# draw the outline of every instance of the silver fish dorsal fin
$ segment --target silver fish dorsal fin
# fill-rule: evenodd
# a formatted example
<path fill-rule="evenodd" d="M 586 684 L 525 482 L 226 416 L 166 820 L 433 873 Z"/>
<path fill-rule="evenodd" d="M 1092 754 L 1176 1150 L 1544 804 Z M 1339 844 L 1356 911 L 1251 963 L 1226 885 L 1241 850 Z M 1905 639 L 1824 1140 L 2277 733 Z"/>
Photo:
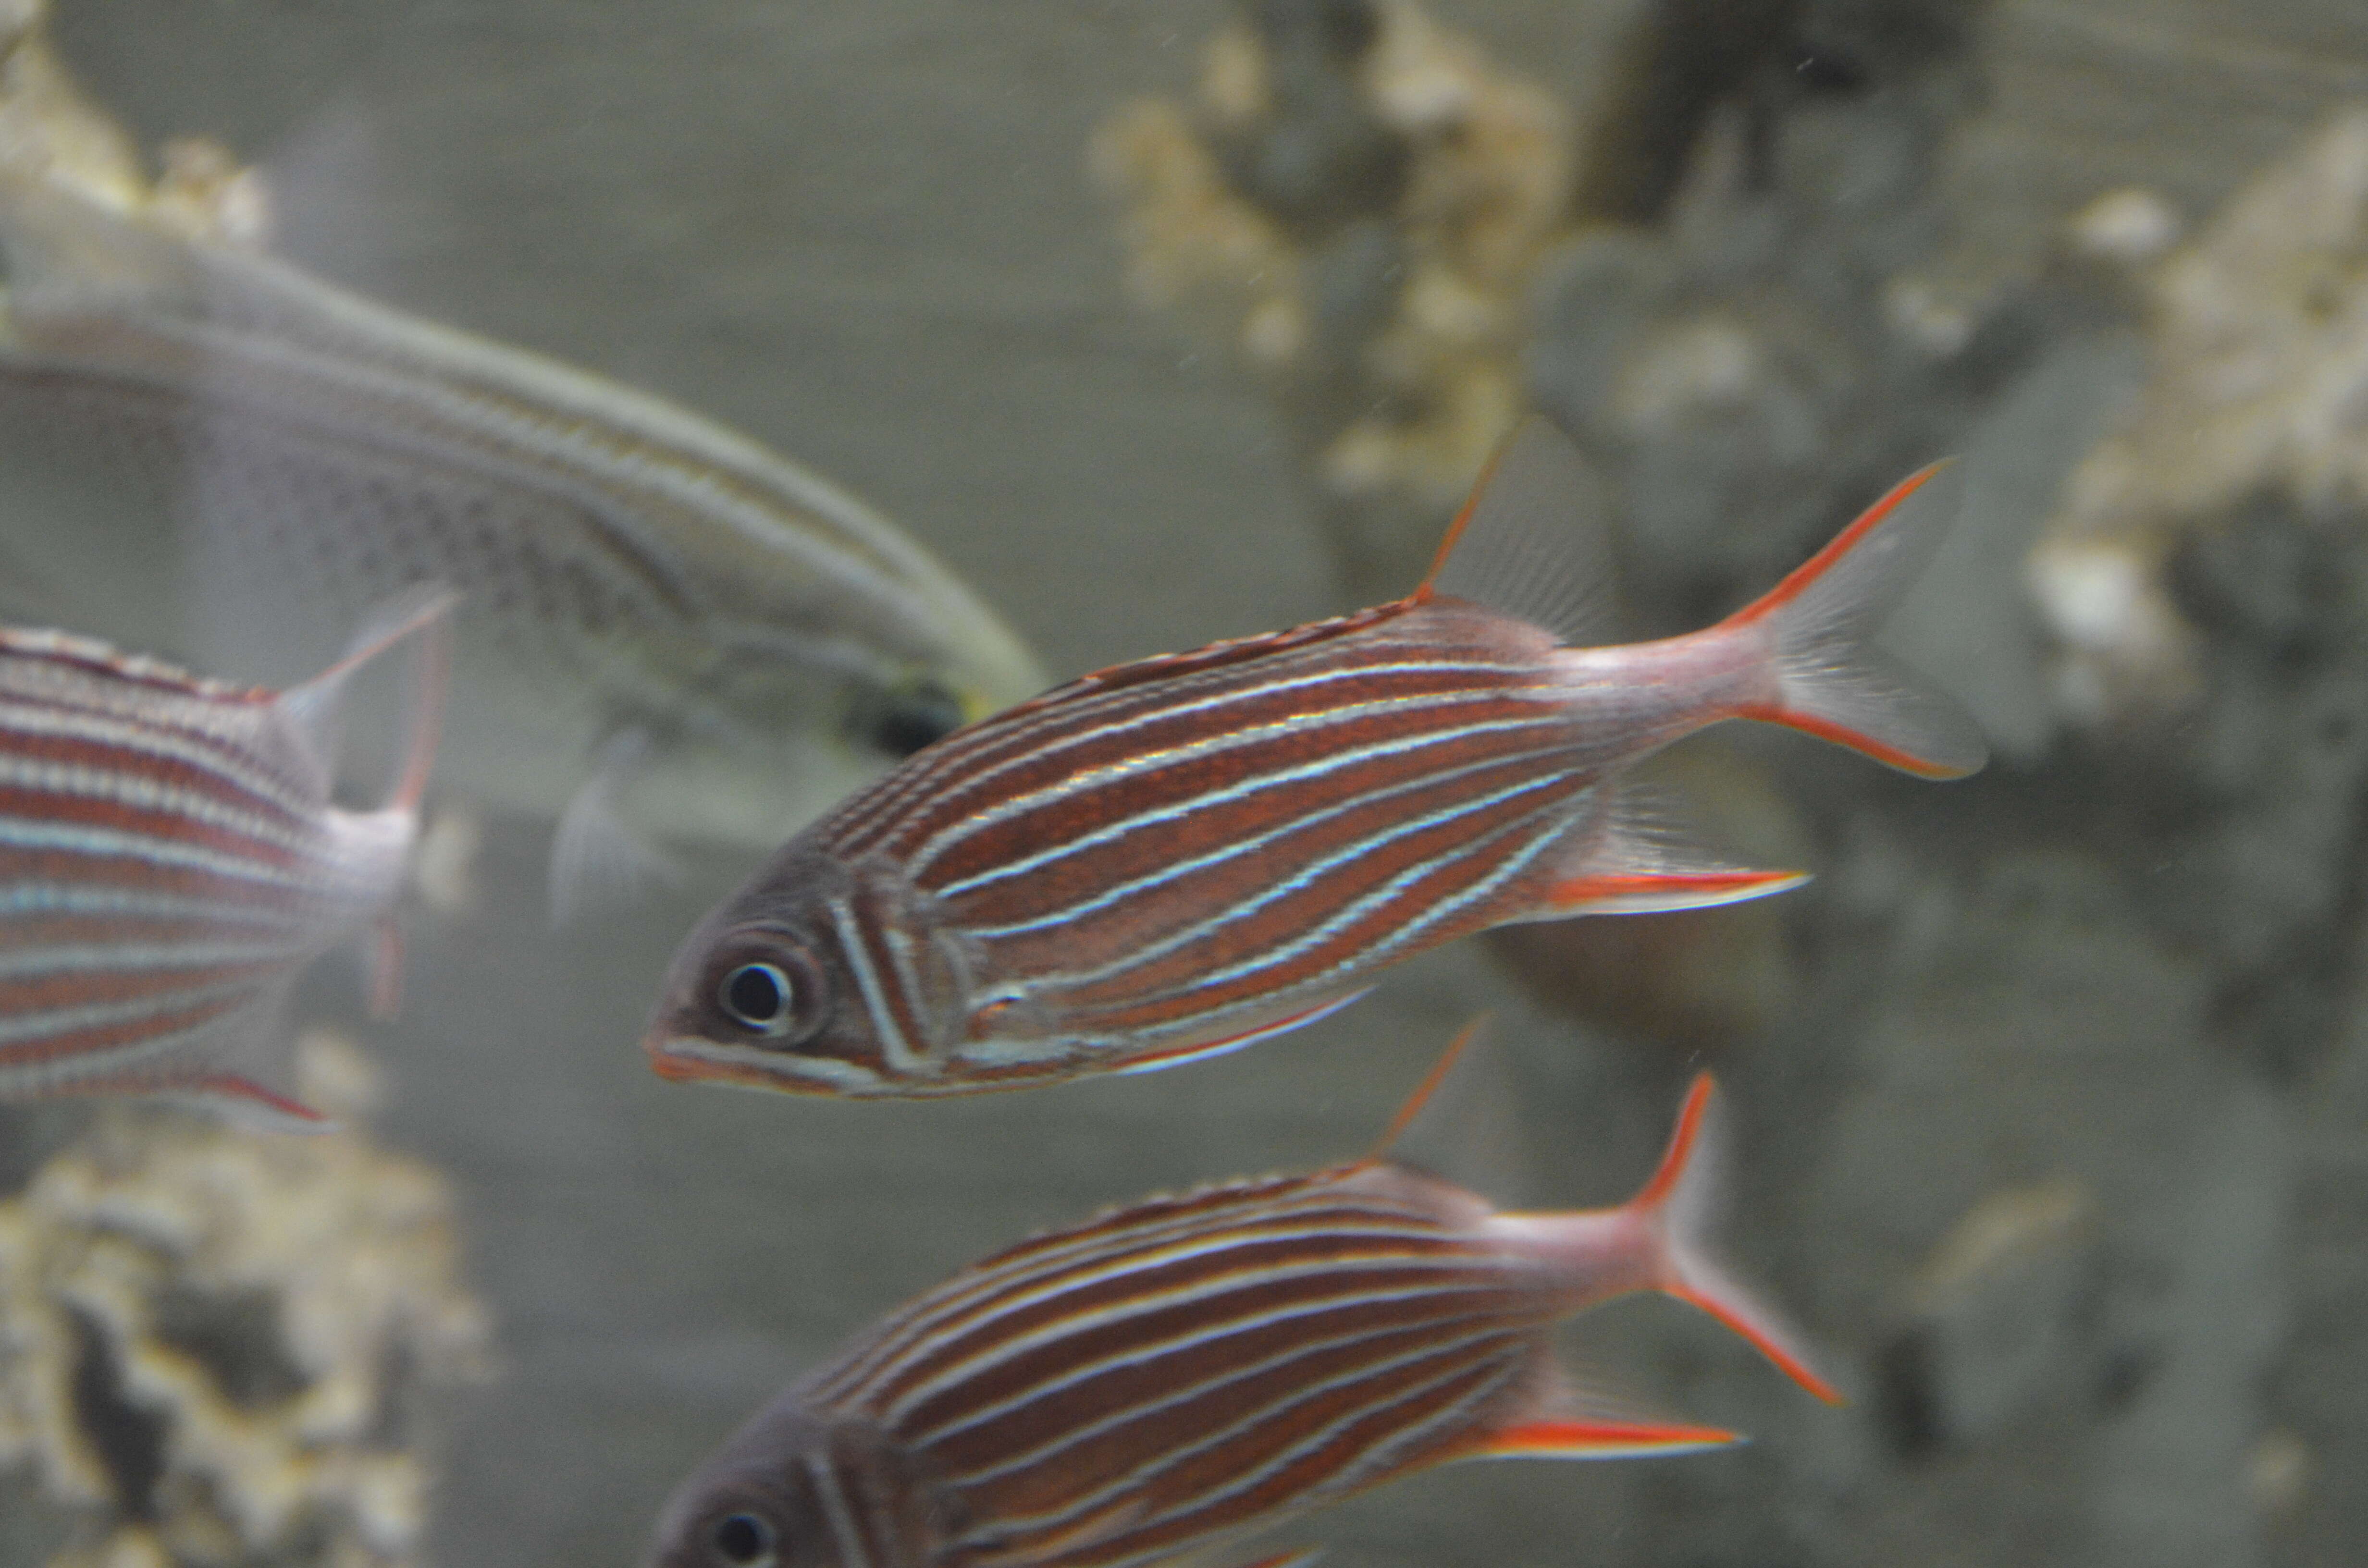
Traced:
<path fill-rule="evenodd" d="M 1418 603 L 1439 596 L 1460 598 L 1541 626 L 1569 646 L 1613 640 L 1616 607 L 1612 559 L 1600 488 L 1576 445 L 1542 417 L 1533 415 L 1500 448 L 1442 541 L 1439 556 L 1413 599 Z"/>

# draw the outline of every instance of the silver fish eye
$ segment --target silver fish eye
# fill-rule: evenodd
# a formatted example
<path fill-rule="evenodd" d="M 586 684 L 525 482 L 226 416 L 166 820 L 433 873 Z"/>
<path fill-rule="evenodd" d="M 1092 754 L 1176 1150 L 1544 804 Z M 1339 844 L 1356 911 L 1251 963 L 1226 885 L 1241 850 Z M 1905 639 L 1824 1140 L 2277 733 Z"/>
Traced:
<path fill-rule="evenodd" d="M 776 1562 L 776 1534 L 771 1525 L 760 1516 L 747 1513 L 734 1513 L 716 1521 L 711 1531 L 712 1542 L 723 1558 L 738 1568 L 762 1568 Z"/>
<path fill-rule="evenodd" d="M 717 988 L 717 1004 L 729 1017 L 745 1028 L 770 1038 L 788 1034 L 794 1016 L 794 990 L 789 976 L 781 967 L 771 962 L 753 961 L 736 966 L 726 973 Z"/>

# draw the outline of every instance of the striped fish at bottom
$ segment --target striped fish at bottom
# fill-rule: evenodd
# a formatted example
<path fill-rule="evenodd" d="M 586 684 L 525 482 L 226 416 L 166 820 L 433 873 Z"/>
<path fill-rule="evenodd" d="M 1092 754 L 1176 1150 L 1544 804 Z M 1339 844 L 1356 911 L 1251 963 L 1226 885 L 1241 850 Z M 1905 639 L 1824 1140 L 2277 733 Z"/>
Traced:
<path fill-rule="evenodd" d="M 762 1409 L 678 1488 L 662 1512 L 651 1561 L 655 1568 L 1122 1568 L 1215 1550 L 1410 1471 L 1457 1460 L 1496 1457 L 1612 1458 L 1689 1452 L 1736 1440 L 1731 1432 L 1601 1407 L 1561 1374 L 1551 1344 L 1558 1322 L 1621 1294 L 1657 1290 L 1707 1309 L 1820 1398 L 1836 1399 L 1778 1318 L 1746 1294 L 1707 1250 L 1704 1233 L 1716 1201 L 1713 1086 L 1697 1078 L 1660 1167 L 1634 1200 L 1613 1210 L 1499 1213 L 1473 1193 L 1380 1154 L 1322 1173 L 1237 1182 L 1142 1202 L 1028 1242 L 966 1269 L 878 1322 Z"/>
<path fill-rule="evenodd" d="M 1865 642 L 1916 574 L 1956 509 L 1954 472 L 1939 465 L 1910 477 L 1761 599 L 1709 630 L 1654 642 L 1584 646 L 1602 576 L 1571 512 L 1583 462 L 1559 433 L 1534 420 L 1509 445 L 1455 525 L 1430 576 L 1407 598 L 1322 622 L 1131 664 L 1085 677 L 928 746 L 791 841 L 683 943 L 643 1043 L 663 1075 L 842 1096 L 936 1095 L 1156 1067 L 1240 1046 L 1339 1006 L 1399 959 L 1502 922 L 1708 905 L 1781 891 L 1803 877 L 1725 864 L 1656 826 L 1626 780 L 1632 764 L 1693 731 L 1731 717 L 1796 727 L 1925 778 L 1955 778 L 1981 766 L 1985 746 L 1970 720 Z"/>
<path fill-rule="evenodd" d="M 400 960 L 393 923 L 433 751 L 448 655 L 450 594 L 427 589 L 389 603 L 356 639 L 348 655 L 310 683 L 280 692 L 216 682 L 71 632 L 0 628 L 0 1100 L 95 1094 L 154 1094 L 197 1100 L 252 1124 L 320 1126 L 321 1118 L 289 1096 L 283 1002 L 301 971 L 323 951 L 375 932 L 374 1007 L 391 1009 Z M 347 683 L 364 664 L 403 643 L 414 646 L 410 722 L 401 775 L 378 810 L 348 810 L 332 802 L 333 765 L 324 748 Z"/>

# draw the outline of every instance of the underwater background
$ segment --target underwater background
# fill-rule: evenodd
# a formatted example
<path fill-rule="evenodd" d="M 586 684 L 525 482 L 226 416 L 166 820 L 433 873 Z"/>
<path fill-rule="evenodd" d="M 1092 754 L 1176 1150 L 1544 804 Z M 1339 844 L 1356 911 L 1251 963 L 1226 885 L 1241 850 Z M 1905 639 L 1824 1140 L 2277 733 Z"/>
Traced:
<path fill-rule="evenodd" d="M 1159 3 L 219 5 L 56 0 L 56 51 L 143 147 L 201 135 L 270 172 L 277 254 L 393 306 L 594 369 L 738 427 L 877 505 L 1007 619 L 1053 677 L 1325 615 L 1406 592 L 1494 442 L 1534 407 L 1579 442 L 1619 541 L 1632 636 L 1699 626 L 1757 594 L 1918 463 L 1964 454 L 1967 512 L 1891 640 L 1978 713 L 1998 755 L 1976 778 L 1934 790 L 1793 736 L 1724 730 L 1672 754 L 1669 778 L 1740 849 L 1817 873 L 1804 890 L 1732 910 L 1517 927 L 1407 962 L 1360 1004 L 1258 1050 L 1166 1073 L 923 1105 L 722 1094 L 655 1077 L 636 1045 L 674 945 L 755 857 L 700 850 L 682 881 L 555 932 L 544 905 L 549 821 L 440 800 L 477 841 L 450 895 L 412 912 L 401 1019 L 364 1025 L 351 974 L 319 965 L 301 1011 L 360 1043 L 320 1051 L 377 1151 L 247 1155 L 154 1146 L 77 1106 L 0 1110 L 0 1385 L 67 1387 L 79 1437 L 0 1403 L 0 1562 L 637 1562 L 669 1488 L 757 1404 L 887 1307 L 1027 1232 L 1157 1189 L 1357 1156 L 1461 1025 L 1492 1009 L 1514 1116 L 1474 1182 L 1504 1203 L 1613 1203 L 1645 1176 L 1689 1074 L 1715 1066 L 1736 1114 L 1732 1250 L 1804 1325 L 1855 1402 L 1821 1408 L 1708 1320 L 1661 1301 L 1608 1307 L 1569 1332 L 1575 1352 L 1662 1407 L 1751 1433 L 1748 1449 L 1630 1464 L 1449 1466 L 1364 1496 L 1292 1532 L 1352 1564 L 2339 1563 L 2368 1562 L 2368 1030 L 2362 834 L 2368 786 L 2368 12 L 2349 0 L 1731 0 Z M 159 1213 L 198 1184 L 285 1242 L 244 1263 L 250 1299 L 138 1379 L 97 1307 L 47 1337 L 29 1259 L 105 1174 Z M 323 1480 L 268 1433 L 344 1356 L 369 1391 L 350 1446 L 421 1467 Z M 210 1538 L 159 1522 L 175 1443 L 202 1429 L 223 1472 L 324 1499 L 312 1515 L 254 1502 Z M 386 1324 L 278 1366 L 268 1318 L 306 1290 L 306 1312 Z M 0 480 L 0 538 L 40 528 L 46 491 Z M 360 1259 L 334 1289 L 304 1273 L 335 1236 Z M 350 1208 L 280 1216 L 278 1192 L 351 1193 Z M 75 628 L 146 647 L 136 617 Z"/>

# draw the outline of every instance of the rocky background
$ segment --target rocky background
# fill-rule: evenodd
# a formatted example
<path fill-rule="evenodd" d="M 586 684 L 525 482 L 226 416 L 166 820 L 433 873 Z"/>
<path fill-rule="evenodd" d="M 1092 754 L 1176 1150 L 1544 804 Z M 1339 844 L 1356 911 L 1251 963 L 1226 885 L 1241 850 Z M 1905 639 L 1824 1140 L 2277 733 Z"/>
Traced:
<path fill-rule="evenodd" d="M 450 1173 L 471 1287 L 490 1306 L 496 1360 L 450 1408 L 424 1556 L 446 1563 L 630 1562 L 672 1481 L 780 1381 L 896 1299 L 1030 1228 L 1163 1186 L 1352 1154 L 1469 1013 L 1494 1005 L 1525 1112 L 1502 1197 L 1609 1202 L 1642 1178 L 1687 1072 L 1714 1061 L 1741 1110 L 1736 1248 L 1809 1326 L 1860 1398 L 1826 1411 L 1680 1307 L 1627 1302 L 1573 1331 L 1574 1354 L 1665 1404 L 1754 1432 L 1749 1449 L 1654 1465 L 1482 1465 L 1429 1474 L 1317 1522 L 1343 1563 L 2345 1565 L 2368 1560 L 2368 1066 L 2360 846 L 2368 715 L 2368 13 L 2346 0 L 1507 0 L 1066 3 L 237 6 L 65 0 L 59 45 L 145 142 L 201 133 L 273 166 L 284 249 L 337 281 L 660 390 L 750 431 L 881 502 L 1004 608 L 1057 673 L 1292 621 L 1403 590 L 1488 445 L 1526 407 L 1554 416 L 1587 449 L 1638 632 L 1695 625 L 1757 592 L 1908 468 L 1950 449 L 1969 462 L 1969 514 L 1896 640 L 1977 708 L 2000 755 L 1976 780 L 1933 790 L 1782 734 L 1694 743 L 1672 780 L 1738 846 L 1819 871 L 1783 901 L 1698 916 L 1576 923 L 1436 954 L 1307 1035 L 1190 1071 L 963 1104 L 850 1107 L 664 1085 L 632 1044 L 669 948 L 734 865 L 674 898 L 560 938 L 542 925 L 542 824 L 487 822 L 472 915 L 416 925 L 404 1022 L 366 1039 L 387 1085 L 374 1135 Z M 41 1562 L 79 1506 L 18 1477 L 0 1484 L 0 1563 Z M 20 1205 L 44 1189 L 21 1141 L 0 1167 Z M 329 1561 L 319 1534 L 275 1546 L 268 1561 Z M 12 1120 L 17 1140 L 97 1135 Z"/>

